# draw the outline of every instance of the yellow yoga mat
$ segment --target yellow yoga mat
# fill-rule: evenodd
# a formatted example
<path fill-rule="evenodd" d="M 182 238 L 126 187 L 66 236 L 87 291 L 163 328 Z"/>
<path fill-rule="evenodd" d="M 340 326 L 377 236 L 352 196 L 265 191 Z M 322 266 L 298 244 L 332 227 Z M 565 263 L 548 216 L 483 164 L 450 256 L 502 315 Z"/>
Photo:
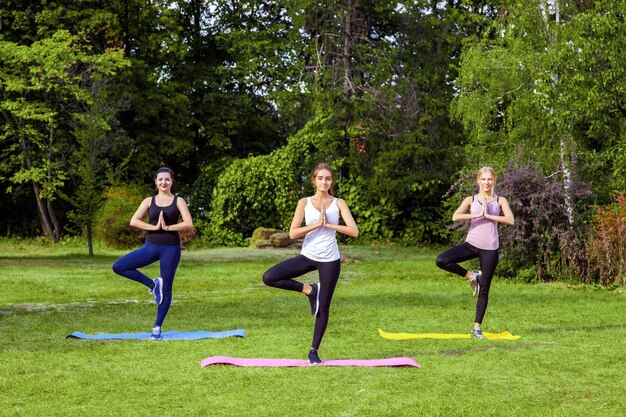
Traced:
<path fill-rule="evenodd" d="M 386 332 L 381 329 L 378 329 L 379 335 L 384 338 L 394 340 L 426 339 L 470 339 L 470 333 L 458 334 L 432 333 L 423 333 L 419 334 L 411 333 L 392 333 Z M 501 333 L 494 333 L 482 332 L 486 339 L 495 340 L 516 340 L 521 338 L 521 336 L 513 335 L 508 331 L 505 331 Z"/>

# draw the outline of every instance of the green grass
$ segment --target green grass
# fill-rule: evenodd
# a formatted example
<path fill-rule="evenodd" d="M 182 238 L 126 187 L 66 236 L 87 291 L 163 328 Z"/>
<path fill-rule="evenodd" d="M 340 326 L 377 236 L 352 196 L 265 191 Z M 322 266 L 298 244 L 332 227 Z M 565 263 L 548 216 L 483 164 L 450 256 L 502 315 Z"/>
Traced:
<path fill-rule="evenodd" d="M 88 333 L 137 332 L 150 330 L 156 309 L 144 287 L 113 274 L 109 266 L 123 253 L 98 248 L 96 257 L 82 256 L 76 246 L 5 242 L 0 242 L 0 416 L 466 416 L 616 416 L 626 411 L 626 306 L 624 289 L 609 291 L 587 286 L 559 284 L 520 284 L 495 278 L 483 330 L 494 332 L 508 330 L 523 337 L 516 341 L 440 340 L 391 341 L 378 337 L 377 328 L 392 332 L 467 332 L 471 327 L 475 302 L 467 283 L 434 267 L 435 250 L 419 248 L 342 248 L 352 261 L 344 263 L 331 314 L 331 321 L 319 353 L 322 359 L 368 359 L 401 356 L 414 357 L 424 368 L 241 368 L 222 366 L 200 368 L 200 360 L 213 355 L 304 359 L 311 341 L 313 322 L 304 296 L 263 286 L 260 277 L 266 268 L 296 252 L 226 249 L 184 252 L 175 283 L 174 301 L 163 330 L 222 330 L 246 328 L 246 338 L 158 342 L 65 340 L 64 336 L 78 330 Z M 158 274 L 156 267 L 149 267 L 149 273 Z M 304 277 L 312 283 L 315 274 Z"/>

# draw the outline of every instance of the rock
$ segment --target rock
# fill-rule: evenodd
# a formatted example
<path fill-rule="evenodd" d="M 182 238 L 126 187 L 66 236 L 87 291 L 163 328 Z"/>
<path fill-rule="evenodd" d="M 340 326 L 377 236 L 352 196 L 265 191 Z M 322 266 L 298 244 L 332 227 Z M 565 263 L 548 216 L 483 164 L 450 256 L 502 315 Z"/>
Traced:
<path fill-rule="evenodd" d="M 293 241 L 289 236 L 289 233 L 283 232 L 278 232 L 280 233 L 275 233 L 270 237 L 270 241 L 273 247 L 286 247 L 290 245 Z"/>
<path fill-rule="evenodd" d="M 250 241 L 250 246 L 255 245 L 253 246 L 259 247 L 257 242 L 261 240 L 267 240 L 269 244 L 269 240 L 273 234 L 282 232 L 281 230 L 277 229 L 261 227 L 256 228 L 254 231 Z M 266 247 L 268 246 L 263 246 Z"/>
<path fill-rule="evenodd" d="M 254 244 L 257 248 L 261 249 L 268 248 L 272 248 L 273 246 L 270 240 L 268 239 L 258 239 Z"/>

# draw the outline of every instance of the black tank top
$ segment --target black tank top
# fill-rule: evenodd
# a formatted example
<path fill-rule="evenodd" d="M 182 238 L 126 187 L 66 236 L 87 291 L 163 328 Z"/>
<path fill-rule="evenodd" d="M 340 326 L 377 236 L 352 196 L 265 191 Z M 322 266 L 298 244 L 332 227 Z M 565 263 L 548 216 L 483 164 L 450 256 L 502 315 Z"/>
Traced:
<path fill-rule="evenodd" d="M 158 223 L 159 216 L 161 211 L 163 212 L 165 223 L 168 225 L 172 225 L 178 223 L 179 215 L 179 211 L 177 207 L 177 196 L 174 197 L 172 204 L 166 207 L 157 206 L 155 199 L 155 196 L 153 196 L 148 212 L 148 219 L 150 224 L 155 225 Z M 146 242 L 157 244 L 166 245 L 180 244 L 180 238 L 177 231 L 166 231 L 162 229 L 155 231 L 148 231 L 145 238 Z"/>

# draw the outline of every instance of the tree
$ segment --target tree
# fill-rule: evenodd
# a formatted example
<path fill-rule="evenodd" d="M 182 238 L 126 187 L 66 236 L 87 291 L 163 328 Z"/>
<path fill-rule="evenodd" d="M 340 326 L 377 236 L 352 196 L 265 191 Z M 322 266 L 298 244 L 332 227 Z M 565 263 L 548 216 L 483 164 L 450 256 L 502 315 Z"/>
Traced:
<path fill-rule="evenodd" d="M 84 77 L 81 87 L 89 92 L 82 101 L 76 102 L 76 110 L 72 115 L 73 134 L 76 139 L 76 147 L 70 158 L 70 174 L 78 182 L 73 186 L 74 191 L 72 196 L 65 196 L 75 209 L 67 214 L 71 220 L 84 229 L 87 238 L 89 255 L 93 255 L 93 243 L 94 231 L 98 212 L 105 200 L 104 188 L 114 182 L 114 178 L 119 177 L 119 172 L 122 167 L 128 164 L 133 155 L 127 153 L 124 163 L 115 167 L 116 175 L 107 156 L 114 147 L 111 141 L 120 141 L 119 133 L 115 132 L 114 127 L 116 123 L 115 116 L 123 107 L 123 103 L 119 98 L 111 97 L 107 89 L 108 79 L 97 73 L 90 73 Z M 119 66 L 124 65 L 125 61 L 120 61 Z"/>
<path fill-rule="evenodd" d="M 67 136 L 63 128 L 69 116 L 68 111 L 72 102 L 85 98 L 85 91 L 79 86 L 84 75 L 100 71 L 105 74 L 112 74 L 120 56 L 115 50 L 109 50 L 102 54 L 92 54 L 88 46 L 82 43 L 80 38 L 65 31 L 58 31 L 53 36 L 27 46 L 5 41 L 0 42 L 1 65 L 0 70 L 0 109 L 4 121 L 0 138 L 10 158 L 21 160 L 21 168 L 10 177 L 13 184 L 31 183 L 36 201 L 43 232 L 54 241 L 59 239 L 61 227 L 53 206 L 67 178 L 64 166 L 62 153 Z"/>

